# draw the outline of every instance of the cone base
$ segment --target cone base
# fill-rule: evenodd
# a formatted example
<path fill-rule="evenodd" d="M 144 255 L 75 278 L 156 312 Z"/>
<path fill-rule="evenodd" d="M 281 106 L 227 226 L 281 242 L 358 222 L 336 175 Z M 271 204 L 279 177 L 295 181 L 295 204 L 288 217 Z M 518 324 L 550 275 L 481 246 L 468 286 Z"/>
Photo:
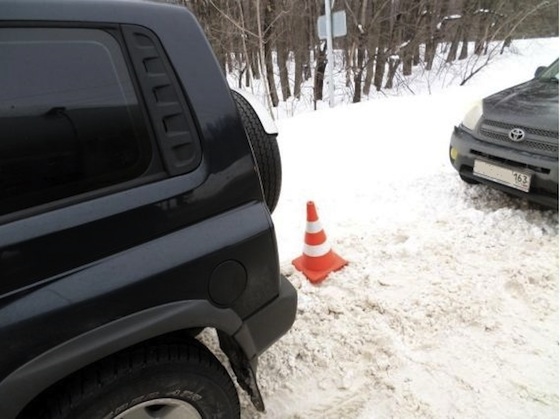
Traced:
<path fill-rule="evenodd" d="M 311 283 L 318 283 L 324 280 L 331 272 L 336 271 L 345 266 L 348 262 L 331 250 L 329 254 L 318 258 L 311 257 L 304 254 L 301 256 L 293 260 L 292 263 L 296 269 L 302 272 Z M 313 264 L 317 264 L 317 259 L 321 259 L 326 257 L 327 261 L 326 266 L 319 270 L 311 269 L 308 266 L 311 260 Z"/>

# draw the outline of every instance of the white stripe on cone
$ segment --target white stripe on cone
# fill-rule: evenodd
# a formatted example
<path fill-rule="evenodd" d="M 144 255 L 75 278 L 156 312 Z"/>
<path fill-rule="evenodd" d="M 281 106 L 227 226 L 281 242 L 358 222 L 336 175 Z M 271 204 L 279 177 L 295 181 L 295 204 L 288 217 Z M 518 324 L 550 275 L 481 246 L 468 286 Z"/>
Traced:
<path fill-rule="evenodd" d="M 326 255 L 331 250 L 328 242 L 325 242 L 319 245 L 312 245 L 304 244 L 303 253 L 308 256 L 313 257 L 320 257 Z"/>
<path fill-rule="evenodd" d="M 320 221 L 316 220 L 318 221 L 308 221 L 306 225 L 306 232 L 309 233 L 313 234 L 321 232 L 323 229 L 321 224 Z"/>

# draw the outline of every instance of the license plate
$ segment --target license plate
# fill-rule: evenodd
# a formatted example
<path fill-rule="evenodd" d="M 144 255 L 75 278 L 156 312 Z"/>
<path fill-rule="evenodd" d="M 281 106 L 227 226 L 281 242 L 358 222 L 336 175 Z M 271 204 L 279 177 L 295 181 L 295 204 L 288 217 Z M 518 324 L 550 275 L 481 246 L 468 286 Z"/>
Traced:
<path fill-rule="evenodd" d="M 531 174 L 524 172 L 501 166 L 488 163 L 484 161 L 475 160 L 473 171 L 474 175 L 511 187 L 525 192 L 529 192 L 531 180 Z"/>

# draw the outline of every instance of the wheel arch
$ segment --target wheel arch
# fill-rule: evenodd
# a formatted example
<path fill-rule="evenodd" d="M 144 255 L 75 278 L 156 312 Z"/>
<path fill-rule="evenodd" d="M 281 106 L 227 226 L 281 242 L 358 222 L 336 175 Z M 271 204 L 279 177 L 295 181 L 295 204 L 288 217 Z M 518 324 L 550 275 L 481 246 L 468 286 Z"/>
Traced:
<path fill-rule="evenodd" d="M 195 301 L 176 302 L 152 308 L 118 319 L 65 342 L 33 359 L 14 371 L 0 383 L 0 408 L 4 419 L 16 418 L 25 408 L 30 403 L 54 385 L 74 373 L 100 360 L 140 343 L 176 332 L 207 327 L 214 328 L 227 335 L 232 336 L 239 330 L 242 324 L 241 319 L 230 309 L 220 309 L 206 301 L 194 300 Z M 239 343 L 248 357 L 252 357 L 252 342 Z"/>

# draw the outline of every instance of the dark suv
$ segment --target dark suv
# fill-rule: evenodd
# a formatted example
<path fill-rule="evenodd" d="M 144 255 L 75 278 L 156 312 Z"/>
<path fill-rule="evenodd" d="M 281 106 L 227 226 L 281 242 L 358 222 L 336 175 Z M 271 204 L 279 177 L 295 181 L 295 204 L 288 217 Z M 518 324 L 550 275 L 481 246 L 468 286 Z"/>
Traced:
<path fill-rule="evenodd" d="M 467 114 L 461 124 L 454 129 L 449 150 L 451 162 L 463 180 L 469 183 L 484 183 L 492 187 L 551 208 L 558 208 L 558 59 L 548 67 L 539 67 L 532 80 L 491 95 L 475 105 Z"/>
<path fill-rule="evenodd" d="M 270 214 L 278 199 L 281 173 L 275 132 L 262 123 L 246 98 L 230 90 L 196 19 L 185 8 L 161 3 L 106 0 L 63 1 L 28 0 L 1 0 L 0 5 L 0 272 L 0 418 L 63 418 L 72 419 L 156 417 L 239 417 L 239 397 L 227 369 L 196 337 L 203 328 L 216 329 L 221 348 L 239 382 L 259 410 L 265 410 L 255 376 L 258 356 L 290 329 L 295 319 L 297 292 L 280 273 L 274 229 Z"/>

